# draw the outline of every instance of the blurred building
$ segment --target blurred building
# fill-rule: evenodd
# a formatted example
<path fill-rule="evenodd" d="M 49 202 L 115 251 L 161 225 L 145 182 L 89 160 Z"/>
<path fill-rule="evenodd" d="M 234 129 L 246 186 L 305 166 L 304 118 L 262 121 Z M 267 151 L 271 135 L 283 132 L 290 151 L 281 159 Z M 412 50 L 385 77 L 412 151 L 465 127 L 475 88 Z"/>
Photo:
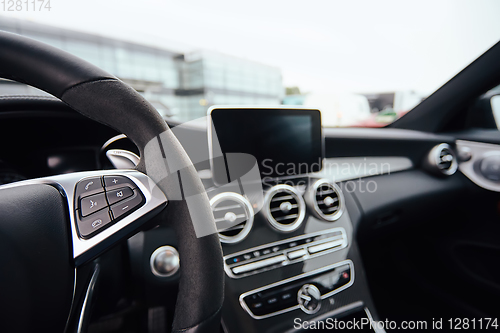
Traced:
<path fill-rule="evenodd" d="M 0 17 L 0 30 L 12 32 L 38 40 L 59 48 L 82 58 L 109 72 L 129 84 L 153 104 L 162 115 L 184 121 L 204 116 L 209 106 L 215 104 L 280 104 L 284 94 L 280 69 L 249 61 L 211 52 L 200 52 L 184 54 L 170 50 L 54 27 L 23 20 Z M 36 94 L 41 92 L 33 88 L 7 81 L 0 81 L 0 94 Z"/>
<path fill-rule="evenodd" d="M 187 97 L 181 101 L 185 105 L 179 105 L 180 110 L 188 110 L 194 114 L 205 113 L 208 105 L 236 105 L 240 104 L 251 105 L 279 105 L 284 95 L 284 89 L 280 70 L 276 68 L 249 61 L 212 52 L 202 51 L 185 55 L 182 64 L 181 77 L 181 88 L 178 93 Z"/>

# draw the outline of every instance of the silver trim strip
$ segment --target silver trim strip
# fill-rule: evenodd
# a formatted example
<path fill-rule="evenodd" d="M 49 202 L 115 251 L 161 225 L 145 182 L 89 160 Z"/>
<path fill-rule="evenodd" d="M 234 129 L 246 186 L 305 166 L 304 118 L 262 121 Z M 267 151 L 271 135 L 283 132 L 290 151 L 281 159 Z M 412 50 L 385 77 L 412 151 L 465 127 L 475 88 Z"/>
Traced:
<path fill-rule="evenodd" d="M 133 169 L 139 164 L 140 160 L 139 156 L 132 152 L 126 150 L 118 149 L 113 149 L 105 152 L 107 157 L 116 169 Z"/>
<path fill-rule="evenodd" d="M 98 263 L 94 269 L 91 279 L 87 288 L 87 289 L 80 314 L 78 322 L 77 333 L 82 333 L 84 323 L 85 323 L 86 318 L 88 315 L 88 308 L 91 302 L 96 282 L 100 271 L 100 267 Z"/>
<path fill-rule="evenodd" d="M 319 274 L 347 264 L 349 265 L 351 273 L 349 283 L 321 296 L 322 301 L 323 300 L 332 296 L 350 287 L 354 282 L 355 277 L 354 266 L 352 261 L 348 259 L 334 264 L 301 274 L 294 277 L 290 278 L 271 284 L 246 292 L 240 295 L 239 300 L 241 306 L 252 318 L 257 320 L 264 319 L 288 312 L 299 309 L 299 305 L 298 305 L 272 313 L 261 316 L 254 315 L 248 307 L 244 299 L 246 297 L 253 294 L 272 288 L 307 277 L 313 275 Z"/>
<path fill-rule="evenodd" d="M 459 170 L 474 183 L 479 186 L 486 189 L 497 192 L 500 192 L 500 184 L 483 177 L 480 173 L 475 170 L 483 158 L 491 156 L 500 156 L 500 145 L 491 144 L 476 142 L 461 140 L 457 140 L 456 145 L 458 150 L 465 149 L 470 149 L 471 158 L 467 161 L 461 161 L 459 164 Z"/>
<path fill-rule="evenodd" d="M 318 245 L 313 246 L 309 246 L 308 249 L 309 253 L 312 254 L 319 252 L 336 247 L 342 245 L 343 241 L 344 240 L 335 240 L 337 241 L 332 241 L 323 243 Z"/>
<path fill-rule="evenodd" d="M 135 221 L 145 222 L 144 217 L 148 217 L 159 212 L 168 202 L 164 194 L 146 174 L 133 170 L 105 170 L 101 171 L 94 171 L 73 173 L 22 181 L 6 185 L 0 186 L 0 190 L 15 187 L 36 184 L 46 184 L 56 187 L 67 199 L 67 206 L 69 213 L 73 252 L 73 257 L 77 266 L 85 261 L 85 257 L 92 256 L 91 250 L 95 250 L 99 253 L 99 247 L 103 245 L 106 240 L 113 242 L 110 238 L 116 237 L 116 240 L 120 239 L 121 233 L 126 233 L 124 229 L 132 225 Z M 90 177 L 98 177 L 108 175 L 125 176 L 135 183 L 145 197 L 145 203 L 138 209 L 101 232 L 89 239 L 80 238 L 77 231 L 76 213 L 74 207 L 75 186 L 81 180 Z"/>
<path fill-rule="evenodd" d="M 372 316 L 371 313 L 367 307 L 364 307 L 365 314 L 366 314 L 370 322 L 370 325 L 374 332 L 379 333 L 385 333 L 385 330 L 383 328 L 377 329 L 374 325 L 375 321 L 374 321 Z"/>
<path fill-rule="evenodd" d="M 227 275 L 232 278 L 237 279 L 278 268 L 283 266 L 300 262 L 313 258 L 328 254 L 346 248 L 348 245 L 347 233 L 343 227 L 337 227 L 312 233 L 302 235 L 271 243 L 266 244 L 251 248 L 231 254 L 227 255 L 223 257 L 224 263 L 224 269 Z M 248 253 L 271 247 L 288 243 L 295 241 L 330 233 L 334 232 L 340 232 L 340 235 L 329 237 L 298 246 L 265 255 L 260 256 L 241 263 L 237 263 L 229 265 L 225 262 L 229 259 Z M 261 270 L 250 273 L 238 275 L 234 275 L 231 269 L 236 266 L 242 265 L 250 263 L 279 255 L 279 254 L 288 255 L 288 253 L 296 251 L 301 249 L 306 251 L 306 255 L 295 259 L 288 259 L 284 261 L 283 265 L 279 266 L 275 266 L 265 267 Z M 307 253 L 307 247 L 332 241 L 333 240 L 342 239 L 343 241 L 341 245 L 330 249 L 313 254 Z"/>
<path fill-rule="evenodd" d="M 128 137 L 124 134 L 119 134 L 109 139 L 104 143 L 100 149 L 101 152 L 105 150 L 108 146 L 114 142 L 115 142 L 121 139 L 127 138 Z"/>
<path fill-rule="evenodd" d="M 301 194 L 293 187 L 289 185 L 281 184 L 272 187 L 266 194 L 264 200 L 264 204 L 263 211 L 265 214 L 269 223 L 277 230 L 283 232 L 290 232 L 294 231 L 298 229 L 302 223 L 305 217 L 305 213 L 306 209 L 304 200 Z M 273 195 L 280 192 L 287 192 L 287 191 L 292 193 L 295 197 L 298 205 L 299 214 L 294 223 L 285 225 L 280 223 L 274 219 L 271 213 L 270 209 L 270 205 Z"/>
<path fill-rule="evenodd" d="M 232 268 L 233 273 L 236 274 L 242 273 L 260 268 L 271 265 L 284 262 L 287 258 L 283 255 L 279 255 L 277 256 L 272 257 L 262 260 L 256 261 L 251 263 L 238 266 Z"/>
<path fill-rule="evenodd" d="M 395 172 L 408 170 L 413 168 L 413 163 L 408 157 L 402 157 L 387 156 L 383 157 L 351 157 L 329 158 L 325 158 L 323 162 L 324 167 L 322 171 L 310 175 L 311 177 L 324 178 L 336 182 L 358 179 L 386 174 L 390 174 Z"/>

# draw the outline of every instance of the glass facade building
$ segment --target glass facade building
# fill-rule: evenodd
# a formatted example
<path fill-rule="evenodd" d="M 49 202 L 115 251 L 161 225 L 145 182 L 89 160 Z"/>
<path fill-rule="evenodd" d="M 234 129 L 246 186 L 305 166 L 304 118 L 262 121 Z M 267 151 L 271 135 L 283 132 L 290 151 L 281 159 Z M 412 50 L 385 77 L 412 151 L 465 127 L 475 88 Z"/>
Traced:
<path fill-rule="evenodd" d="M 209 106 L 216 104 L 235 105 L 250 104 L 271 105 L 280 104 L 284 94 L 281 71 L 277 68 L 212 52 L 199 52 L 184 54 L 162 48 L 153 47 L 85 33 L 44 25 L 22 20 L 0 17 L 0 30 L 12 32 L 38 40 L 59 48 L 82 58 L 109 72 L 129 84 L 153 104 L 163 116 L 183 121 L 194 119 L 204 116 Z M 26 86 L 2 80 L 0 87 L 0 94 L 34 94 L 42 92 Z"/>
<path fill-rule="evenodd" d="M 202 51 L 185 55 L 181 73 L 182 77 L 181 82 L 182 93 L 187 97 L 182 101 L 184 105 L 179 105 L 179 109 L 187 111 L 192 116 L 206 112 L 208 105 L 279 105 L 284 95 L 280 69 L 212 52 Z"/>

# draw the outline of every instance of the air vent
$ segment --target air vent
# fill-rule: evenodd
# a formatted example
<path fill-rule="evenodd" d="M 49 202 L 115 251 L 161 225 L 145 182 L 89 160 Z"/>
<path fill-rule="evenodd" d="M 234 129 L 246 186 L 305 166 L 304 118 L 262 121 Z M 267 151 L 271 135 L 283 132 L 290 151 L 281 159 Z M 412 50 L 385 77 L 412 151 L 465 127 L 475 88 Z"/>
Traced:
<path fill-rule="evenodd" d="M 213 197 L 210 201 L 211 206 L 219 236 L 221 242 L 226 243 L 236 243 L 242 241 L 249 233 L 253 224 L 254 214 L 253 209 L 249 201 L 238 193 L 228 192 L 224 192 Z"/>
<path fill-rule="evenodd" d="M 439 174 L 448 175 L 452 175 L 457 171 L 458 165 L 455 154 L 449 145 L 445 143 L 436 146 L 431 150 L 428 157 L 427 166 L 432 171 Z"/>
<path fill-rule="evenodd" d="M 305 204 L 301 195 L 292 187 L 288 185 L 278 185 L 273 187 L 267 192 L 265 200 L 265 209 L 268 220 L 271 225 L 278 230 L 284 232 L 290 232 L 296 230 L 301 224 L 305 216 Z"/>
<path fill-rule="evenodd" d="M 329 221 L 335 221 L 342 215 L 343 209 L 343 197 L 340 188 L 335 184 L 325 179 L 321 179 L 317 181 L 310 187 L 307 198 L 308 204 L 312 207 L 315 214 L 322 219 Z"/>

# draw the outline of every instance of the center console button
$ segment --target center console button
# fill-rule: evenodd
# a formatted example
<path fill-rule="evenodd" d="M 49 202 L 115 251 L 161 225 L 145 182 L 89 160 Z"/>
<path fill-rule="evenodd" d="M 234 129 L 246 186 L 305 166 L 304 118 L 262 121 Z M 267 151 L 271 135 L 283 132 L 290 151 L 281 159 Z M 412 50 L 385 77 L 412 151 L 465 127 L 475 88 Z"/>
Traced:
<path fill-rule="evenodd" d="M 252 303 L 251 306 L 252 309 L 259 309 L 263 307 L 263 304 L 260 300 L 259 302 Z"/>
<path fill-rule="evenodd" d="M 345 269 L 347 270 L 342 271 L 339 273 L 339 277 L 337 282 L 336 287 L 338 287 L 342 286 L 346 284 L 350 281 L 350 269 Z"/>
<path fill-rule="evenodd" d="M 107 203 L 104 192 L 98 194 L 89 196 L 84 198 L 80 199 L 80 205 L 81 215 L 84 217 L 89 215 L 95 212 L 107 207 Z"/>
<path fill-rule="evenodd" d="M 125 199 L 132 196 L 133 194 L 133 190 L 128 187 L 123 187 L 125 188 L 121 188 L 114 190 L 108 191 L 106 192 L 106 196 L 110 205 Z"/>
<path fill-rule="evenodd" d="M 307 252 L 305 249 L 301 249 L 299 250 L 288 252 L 288 254 L 287 255 L 290 260 L 296 259 L 304 256 L 308 253 Z"/>
<path fill-rule="evenodd" d="M 231 268 L 234 274 L 239 274 L 265 267 L 284 262 L 287 258 L 283 255 L 279 255 L 277 256 L 258 261 L 243 265 Z"/>
<path fill-rule="evenodd" d="M 309 253 L 313 254 L 319 252 L 333 248 L 339 246 L 343 244 L 343 240 L 341 239 L 339 240 L 337 240 L 323 243 L 318 245 L 310 246 L 309 249 Z"/>
<path fill-rule="evenodd" d="M 283 293 L 281 296 L 281 299 L 285 301 L 289 299 L 291 299 L 292 295 L 292 293 L 290 292 L 285 292 L 287 293 Z"/>
<path fill-rule="evenodd" d="M 268 305 L 272 305 L 277 303 L 278 302 L 278 298 L 276 297 L 270 297 L 272 298 L 268 298 L 266 301 Z"/>
<path fill-rule="evenodd" d="M 313 314 L 320 310 L 321 304 L 321 294 L 319 290 L 315 285 L 311 284 L 305 284 L 299 291 L 297 295 L 297 299 L 299 306 L 304 312 L 308 314 Z"/>
<path fill-rule="evenodd" d="M 262 251 L 262 255 L 266 255 L 271 253 L 271 249 L 265 249 Z"/>

